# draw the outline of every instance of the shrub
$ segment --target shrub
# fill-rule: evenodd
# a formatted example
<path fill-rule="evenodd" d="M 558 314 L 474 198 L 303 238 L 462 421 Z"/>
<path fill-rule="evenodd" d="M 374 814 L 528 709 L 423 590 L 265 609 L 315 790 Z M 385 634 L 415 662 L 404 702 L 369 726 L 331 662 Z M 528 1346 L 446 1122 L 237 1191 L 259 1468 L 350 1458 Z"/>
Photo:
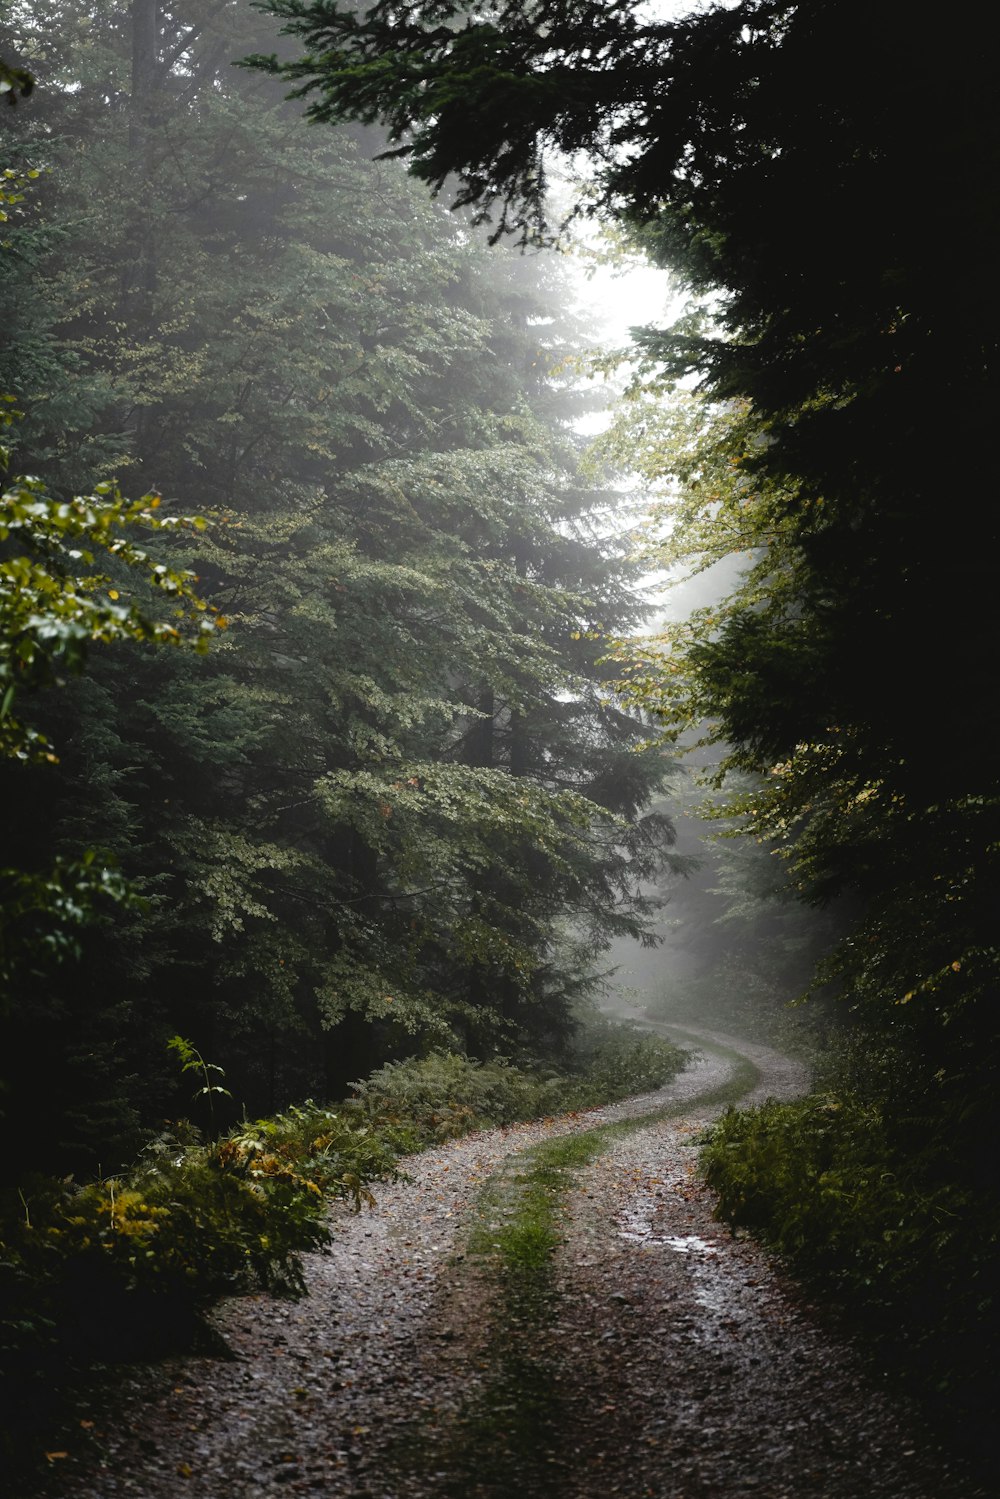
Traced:
<path fill-rule="evenodd" d="M 367 1081 L 353 1085 L 369 1118 L 381 1128 L 397 1129 L 410 1148 L 460 1135 L 474 1129 L 509 1124 L 520 1120 L 593 1107 L 660 1087 L 683 1067 L 687 1054 L 663 1039 L 610 1025 L 589 1027 L 562 1071 L 538 1065 L 518 1067 L 505 1059 L 482 1062 L 440 1050 L 425 1057 L 390 1063 L 375 1071 Z"/>
<path fill-rule="evenodd" d="M 399 1131 L 398 1138 L 411 1149 L 476 1130 L 531 1117 L 538 1107 L 541 1095 L 540 1080 L 501 1059 L 484 1063 L 440 1049 L 425 1057 L 387 1063 L 366 1080 L 352 1085 L 368 1118 L 378 1125 Z"/>
<path fill-rule="evenodd" d="M 741 1112 L 730 1111 L 715 1128 L 702 1156 L 707 1179 L 719 1194 L 719 1216 L 754 1229 L 790 1259 L 798 1272 L 863 1324 L 877 1351 L 926 1393 L 942 1394 L 952 1413 L 975 1412 L 996 1399 L 996 1379 L 984 1367 L 984 1349 L 991 1355 L 1000 1329 L 997 1280 L 1000 1220 L 995 1203 L 964 1183 L 946 1141 L 935 1142 L 917 1153 L 887 1124 L 879 1107 L 848 1095 L 824 1094 L 785 1104 L 772 1102 Z"/>
<path fill-rule="evenodd" d="M 594 1107 L 662 1087 L 680 1071 L 687 1061 L 687 1053 L 661 1037 L 605 1023 L 585 1030 L 579 1042 L 572 1070 L 567 1077 L 559 1080 L 554 1092 L 557 1106 L 565 1109 Z"/>
<path fill-rule="evenodd" d="M 369 1118 L 354 1099 L 332 1109 L 309 1101 L 278 1116 L 244 1125 L 234 1131 L 217 1147 L 225 1168 L 262 1182 L 280 1177 L 282 1171 L 290 1172 L 304 1190 L 317 1190 L 321 1195 L 357 1198 L 359 1185 L 393 1175 L 405 1140 L 385 1120 Z"/>
<path fill-rule="evenodd" d="M 83 1184 L 37 1177 L 0 1197 L 0 1373 L 5 1382 L 0 1423 L 0 1456 L 12 1457 L 35 1423 L 51 1420 L 52 1397 L 76 1371 L 95 1361 L 149 1357 L 196 1339 L 204 1310 L 219 1296 L 255 1287 L 292 1297 L 304 1291 L 301 1253 L 322 1248 L 329 1238 L 326 1207 L 330 1197 L 346 1198 L 356 1210 L 374 1202 L 370 1183 L 395 1175 L 401 1154 L 475 1129 L 602 1102 L 655 1086 L 678 1070 L 684 1054 L 653 1038 L 621 1035 L 591 1032 L 570 1073 L 522 1069 L 502 1060 L 483 1063 L 444 1051 L 383 1066 L 355 1088 L 355 1097 L 332 1108 L 309 1102 L 269 1119 L 245 1122 L 218 1141 L 202 1144 L 191 1126 L 183 1125 L 161 1135 L 123 1176 Z"/>

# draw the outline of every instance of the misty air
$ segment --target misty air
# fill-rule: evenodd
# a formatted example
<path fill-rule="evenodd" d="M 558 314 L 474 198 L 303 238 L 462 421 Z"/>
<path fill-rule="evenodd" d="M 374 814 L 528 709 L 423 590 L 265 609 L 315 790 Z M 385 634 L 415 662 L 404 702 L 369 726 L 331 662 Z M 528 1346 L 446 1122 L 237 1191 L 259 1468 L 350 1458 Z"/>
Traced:
<path fill-rule="evenodd" d="M 919 21 L 899 0 L 860 13 L 844 0 L 176 0 L 7 0 L 0 8 L 0 756 L 0 1470 L 14 1499 L 986 1499 L 997 1493 L 998 1190 L 998 742 L 990 441 L 998 376 L 996 19 Z"/>

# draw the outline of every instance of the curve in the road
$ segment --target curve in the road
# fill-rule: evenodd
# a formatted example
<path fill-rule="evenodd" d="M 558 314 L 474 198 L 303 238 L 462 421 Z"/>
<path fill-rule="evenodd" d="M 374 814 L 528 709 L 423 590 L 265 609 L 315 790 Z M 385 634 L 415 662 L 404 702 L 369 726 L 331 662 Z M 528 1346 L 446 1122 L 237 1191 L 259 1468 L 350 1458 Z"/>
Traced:
<path fill-rule="evenodd" d="M 817 1494 L 833 1499 L 973 1499 L 907 1429 L 904 1418 L 867 1386 L 846 1352 L 815 1327 L 793 1291 L 754 1245 L 735 1241 L 711 1219 L 711 1199 L 697 1180 L 690 1141 L 735 1090 L 786 1095 L 805 1086 L 801 1070 L 774 1052 L 699 1032 L 697 1057 L 667 1090 L 582 1115 L 489 1131 L 424 1153 L 406 1162 L 410 1178 L 382 1190 L 375 1214 L 339 1215 L 333 1249 L 309 1263 L 310 1297 L 298 1304 L 244 1297 L 221 1310 L 219 1325 L 237 1356 L 233 1361 L 182 1359 L 128 1377 L 115 1402 L 80 1413 L 86 1442 L 54 1475 L 47 1493 L 85 1499 L 130 1495 L 146 1499 L 274 1499 L 283 1493 L 335 1499 L 494 1499 L 628 1495 L 630 1499 L 787 1498 Z M 509 1321 L 512 1304 L 489 1256 L 474 1258 L 461 1249 L 484 1183 L 502 1172 L 513 1180 L 545 1151 L 577 1153 L 553 1192 L 567 1212 L 548 1274 L 549 1306 L 537 1314 L 523 1302 L 520 1326 Z"/>

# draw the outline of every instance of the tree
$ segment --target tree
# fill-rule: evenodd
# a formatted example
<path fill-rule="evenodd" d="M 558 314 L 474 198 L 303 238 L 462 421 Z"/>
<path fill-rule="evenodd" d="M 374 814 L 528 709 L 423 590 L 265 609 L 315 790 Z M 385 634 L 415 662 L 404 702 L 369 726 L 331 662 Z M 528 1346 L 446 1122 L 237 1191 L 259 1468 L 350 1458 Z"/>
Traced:
<path fill-rule="evenodd" d="M 480 239 L 442 214 L 396 166 L 368 162 L 356 131 L 306 132 L 273 83 L 228 66 L 254 43 L 255 16 L 155 8 L 156 105 L 147 112 L 141 195 L 161 226 L 154 250 L 135 240 L 132 34 L 116 7 L 101 8 L 85 32 L 58 4 L 20 16 L 21 51 L 49 59 L 46 126 L 73 156 L 72 179 L 54 169 L 30 257 L 11 270 L 20 355 L 10 363 L 45 470 L 129 471 L 165 494 L 159 515 L 194 493 L 210 525 L 177 554 L 230 627 L 209 657 L 112 655 L 45 704 L 44 733 L 65 743 L 54 791 L 31 774 L 22 782 L 10 842 L 27 848 L 43 826 L 57 848 L 100 835 L 146 903 L 88 938 L 71 982 L 51 994 L 67 1045 L 59 1093 L 78 1113 L 100 1116 L 112 1085 L 154 1114 L 172 1107 L 162 1042 L 180 1032 L 225 1066 L 234 1095 L 263 1110 L 312 1091 L 333 1092 L 387 1056 L 444 1039 L 487 1054 L 556 1044 L 571 1025 L 571 1001 L 595 979 L 595 956 L 615 932 L 648 933 L 650 906 L 637 887 L 668 853 L 670 822 L 645 810 L 666 765 L 642 722 L 618 703 L 601 657 L 608 632 L 631 628 L 639 614 L 626 538 L 608 539 L 607 495 L 581 474 L 569 419 L 582 399 L 572 376 L 553 373 L 572 345 L 554 267 L 499 251 L 484 268 Z M 19 1101 L 22 1133 L 48 1091 L 27 1064 Z M 89 406 L 85 432 L 75 432 L 60 398 L 72 383 Z M 34 1018 L 22 1010 L 17 1040 L 22 1057 L 42 1055 Z M 46 1126 L 94 1149 L 102 1134 L 75 1119 Z M 93 1087 L 95 1037 L 117 1049 Z M 111 1018 L 107 994 L 130 997 Z"/>
<path fill-rule="evenodd" d="M 157 496 L 129 503 L 108 483 L 94 494 L 57 502 L 39 480 L 20 475 L 0 497 L 0 756 L 23 772 L 33 761 L 50 771 L 60 760 L 50 740 L 22 715 L 22 703 L 45 686 L 61 685 L 63 674 L 81 673 L 93 647 L 131 642 L 205 645 L 215 622 L 192 587 L 192 576 L 156 559 L 145 549 L 146 534 L 171 533 L 200 523 L 178 517 L 161 520 L 156 514 Z M 115 862 L 85 846 L 53 858 L 53 846 L 35 830 L 29 857 L 19 866 L 0 867 L 0 1013 L 9 1050 L 0 1084 L 0 1118 L 15 1124 L 23 1063 L 16 1046 L 18 1019 L 27 1012 L 42 1029 L 51 1017 L 46 997 L 58 968 L 78 958 L 88 930 L 102 920 L 111 904 L 125 911 L 134 899 Z M 7 451 L 0 447 L 0 465 L 7 462 Z M 6 860 L 15 854 L 8 843 Z"/>
<path fill-rule="evenodd" d="M 969 505 L 992 481 L 981 433 L 996 400 L 998 291 L 988 267 L 999 139 L 987 74 L 997 24 L 913 30 L 900 3 L 882 6 L 860 32 L 844 1 L 751 0 L 669 21 L 646 20 L 632 4 L 509 4 L 482 12 L 451 4 L 396 9 L 283 0 L 275 8 L 304 55 L 265 66 L 296 85 L 314 119 L 383 119 L 416 175 L 497 220 L 497 232 L 544 233 L 546 153 L 590 152 L 594 203 L 630 228 L 649 251 L 710 302 L 706 311 L 641 339 L 659 396 L 680 377 L 695 375 L 717 408 L 700 422 L 711 430 L 662 459 L 685 487 L 686 526 L 670 545 L 748 550 L 751 570 L 720 609 L 705 611 L 631 669 L 639 702 L 660 708 L 675 726 L 708 719 L 733 768 L 763 778 L 737 804 L 760 836 L 778 840 L 803 896 L 822 901 L 848 887 L 860 896 L 866 916 L 842 952 L 851 992 L 909 1055 L 910 1080 L 930 1129 L 982 1131 L 995 1094 L 997 957 L 990 914 L 997 895 L 996 695 L 988 687 L 996 636 L 987 572 L 999 540 L 993 511 Z M 943 505 L 969 516 L 970 533 L 950 543 L 941 534 Z"/>

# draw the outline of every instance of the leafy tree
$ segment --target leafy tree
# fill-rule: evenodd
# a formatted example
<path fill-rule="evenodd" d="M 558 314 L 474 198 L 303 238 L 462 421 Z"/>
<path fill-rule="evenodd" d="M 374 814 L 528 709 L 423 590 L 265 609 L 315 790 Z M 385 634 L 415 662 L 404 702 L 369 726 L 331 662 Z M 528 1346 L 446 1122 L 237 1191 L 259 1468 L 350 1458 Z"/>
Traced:
<path fill-rule="evenodd" d="M 203 650 L 214 621 L 193 589 L 191 575 L 154 558 L 137 537 L 195 527 L 201 522 L 156 516 L 157 497 L 129 503 L 109 484 L 100 485 L 96 494 L 57 502 L 37 479 L 20 476 L 0 496 L 0 753 L 15 770 L 10 787 L 22 791 L 25 767 L 35 762 L 50 770 L 59 760 L 48 738 L 22 716 L 21 700 L 84 669 L 91 648 L 127 642 L 193 644 Z M 0 867 L 0 1011 L 10 1049 L 0 1083 L 0 1111 L 17 1127 L 17 1016 L 29 1012 L 36 1029 L 52 1019 L 44 995 L 58 966 L 78 957 L 87 932 L 112 904 L 126 910 L 133 898 L 114 863 L 85 846 L 54 858 L 50 841 L 37 839 L 37 827 L 21 866 Z"/>
<path fill-rule="evenodd" d="M 881 6 L 860 31 L 844 0 L 747 0 L 660 22 L 631 4 L 505 4 L 483 12 L 455 4 L 365 8 L 282 0 L 275 7 L 303 54 L 267 67 L 296 85 L 314 119 L 386 119 L 396 150 L 424 180 L 526 237 L 546 232 L 545 166 L 552 151 L 591 154 L 592 201 L 627 227 L 703 301 L 674 329 L 645 331 L 647 395 L 638 426 L 651 472 L 675 483 L 666 559 L 744 555 L 744 577 L 659 644 L 634 650 L 628 672 L 638 702 L 660 712 L 677 733 L 695 724 L 724 749 L 723 774 L 749 774 L 729 803 L 754 835 L 777 847 L 801 896 L 821 904 L 848 890 L 861 915 L 833 961 L 864 1038 L 854 1082 L 877 1100 L 890 1151 L 917 1153 L 928 1181 L 947 1168 L 992 1201 L 987 1142 L 996 1128 L 997 861 L 996 695 L 990 686 L 996 631 L 987 571 L 998 543 L 995 515 L 972 499 L 989 491 L 991 456 L 981 440 L 997 397 L 997 287 L 988 268 L 998 137 L 988 74 L 997 24 L 912 29 L 902 3 Z M 696 378 L 707 401 L 666 422 L 654 410 L 679 380 Z M 964 516 L 961 532 L 943 528 L 942 513 Z"/>
<path fill-rule="evenodd" d="M 333 1091 L 388 1056 L 442 1039 L 488 1053 L 557 1044 L 611 934 L 647 932 L 651 907 L 637 887 L 666 857 L 671 825 L 644 808 L 665 767 L 643 724 L 614 700 L 604 638 L 639 618 L 625 539 L 605 541 L 607 497 L 580 473 L 569 421 L 582 401 L 571 376 L 552 374 L 571 344 L 552 268 L 498 252 L 486 270 L 477 237 L 444 217 L 398 169 L 369 162 L 356 132 L 306 133 L 273 84 L 229 67 L 266 23 L 229 12 L 154 9 L 141 92 L 127 18 L 109 5 L 83 33 L 56 3 L 19 16 L 21 51 L 48 62 L 45 127 L 73 153 L 72 179 L 52 147 L 47 214 L 29 225 L 34 255 L 17 268 L 20 396 L 48 474 L 79 466 L 134 475 L 167 497 L 196 495 L 211 524 L 177 553 L 228 627 L 209 657 L 112 655 L 46 705 L 45 733 L 63 746 L 56 794 L 28 778 L 10 838 L 27 848 L 43 826 L 57 848 L 100 836 L 146 901 L 85 942 L 72 980 L 51 993 L 67 1043 L 60 1095 L 102 1125 L 41 1121 L 41 1020 L 54 1010 L 20 1011 L 16 1044 L 26 1063 L 17 1107 L 54 1154 L 53 1135 L 108 1145 L 106 1099 L 143 1090 L 147 1112 L 172 1107 L 163 1043 L 177 1032 L 224 1066 L 233 1095 L 263 1109 L 313 1090 Z M 85 433 L 68 422 L 58 397 L 73 381 L 88 409 Z M 135 236 L 139 199 L 162 227 L 151 244 Z"/>

